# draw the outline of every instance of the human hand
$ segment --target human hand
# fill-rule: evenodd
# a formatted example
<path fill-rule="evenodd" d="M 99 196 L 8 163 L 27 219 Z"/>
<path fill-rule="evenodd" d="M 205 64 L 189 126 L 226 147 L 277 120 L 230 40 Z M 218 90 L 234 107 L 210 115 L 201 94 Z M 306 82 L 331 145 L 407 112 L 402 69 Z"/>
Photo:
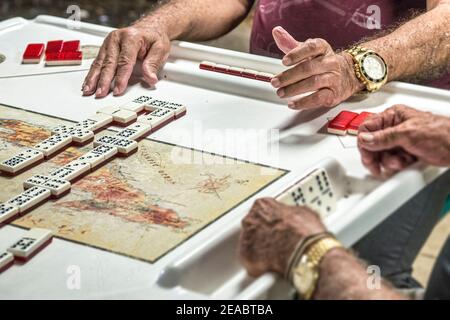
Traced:
<path fill-rule="evenodd" d="M 106 37 L 97 57 L 93 63 L 88 74 L 85 79 L 82 87 L 83 95 L 91 95 L 95 93 L 96 98 L 101 98 L 106 96 L 110 92 L 112 82 L 114 82 L 113 94 L 117 96 L 123 94 L 127 86 L 135 65 L 138 61 L 142 63 L 143 80 L 152 87 L 158 81 L 157 74 L 164 64 L 168 57 L 170 49 L 170 41 L 168 36 L 163 27 L 156 25 L 139 25 L 137 24 L 126 28 L 116 30 L 112 32 Z"/>
<path fill-rule="evenodd" d="M 285 272 L 290 257 L 299 241 L 309 236 L 321 233 L 325 231 L 325 227 L 317 213 L 305 207 L 288 206 L 270 198 L 257 199 L 248 215 L 242 221 L 242 231 L 239 243 L 239 255 L 243 264 L 251 276 L 258 276 L 269 271 L 273 271 L 282 274 Z"/>
<path fill-rule="evenodd" d="M 361 153 L 363 163 L 375 176 L 379 176 L 383 173 L 388 176 L 401 170 L 418 160 L 430 165 L 445 166 L 450 166 L 450 118 L 421 111 L 402 105 L 396 105 L 381 113 L 371 116 L 361 125 L 358 135 L 358 146 Z"/>
<path fill-rule="evenodd" d="M 289 98 L 309 92 L 315 92 L 307 96 L 289 102 L 288 106 L 293 109 L 304 109 L 318 107 L 334 107 L 354 94 L 364 88 L 363 84 L 358 80 L 355 74 L 352 57 L 347 53 L 335 53 L 329 44 L 324 39 L 309 39 L 304 42 L 297 42 L 287 31 L 280 27 L 273 28 L 273 36 L 278 46 L 285 54 L 282 61 L 285 66 L 293 67 L 273 77 L 271 84 L 278 89 L 277 93 L 280 98 Z"/>

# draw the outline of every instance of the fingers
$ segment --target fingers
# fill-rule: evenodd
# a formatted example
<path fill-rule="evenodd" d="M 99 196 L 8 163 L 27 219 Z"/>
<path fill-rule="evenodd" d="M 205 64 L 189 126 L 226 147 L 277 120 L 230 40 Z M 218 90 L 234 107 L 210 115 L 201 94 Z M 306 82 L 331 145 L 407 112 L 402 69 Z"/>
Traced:
<path fill-rule="evenodd" d="M 292 109 L 298 110 L 311 108 L 322 107 L 326 107 L 331 108 L 336 104 L 334 100 L 334 94 L 332 90 L 328 88 L 324 88 L 307 96 L 295 101 L 290 101 L 287 106 Z"/>
<path fill-rule="evenodd" d="M 103 61 L 101 71 L 97 85 L 97 89 L 95 93 L 96 98 L 100 98 L 104 97 L 110 92 L 111 84 L 116 72 L 117 62 L 120 52 L 119 40 L 119 36 L 115 33 L 110 33 L 110 41 L 105 43 L 105 57 Z"/>
<path fill-rule="evenodd" d="M 286 54 L 282 61 L 284 65 L 289 66 L 299 63 L 306 59 L 310 59 L 322 55 L 324 55 L 332 50 L 330 45 L 326 41 L 322 39 L 308 39 L 308 40 L 300 44 L 292 50 Z"/>
<path fill-rule="evenodd" d="M 339 66 L 335 59 L 326 57 L 309 60 L 311 59 L 306 60 L 274 77 L 271 82 L 275 88 L 281 88 L 295 83 L 306 79 L 314 75 L 316 75 L 334 71 L 338 69 Z"/>
<path fill-rule="evenodd" d="M 382 169 L 381 171 L 380 160 L 380 154 L 377 152 L 373 152 L 366 150 L 362 148 L 359 148 L 359 149 L 361 156 L 361 160 L 364 166 L 369 170 L 371 174 L 377 177 L 381 175 Z"/>
<path fill-rule="evenodd" d="M 92 64 L 88 74 L 85 79 L 82 87 L 83 95 L 88 96 L 86 95 L 91 95 L 96 91 L 97 87 L 97 85 L 103 64 L 103 59 L 104 61 L 106 53 L 105 48 L 105 46 L 102 46 L 100 50 L 98 55 Z"/>
<path fill-rule="evenodd" d="M 361 147 L 370 151 L 382 151 L 392 149 L 396 147 L 407 147 L 409 143 L 408 132 L 404 129 L 403 125 L 398 125 L 400 126 L 390 127 L 382 130 L 371 132 L 360 132 L 358 135 L 358 143 Z"/>
<path fill-rule="evenodd" d="M 140 49 L 140 46 L 132 41 L 124 40 L 121 45 L 121 49 L 117 61 L 117 69 L 114 80 L 115 84 L 113 93 L 115 96 L 120 95 L 125 91 L 137 60 L 138 53 Z"/>
<path fill-rule="evenodd" d="M 144 79 L 147 83 L 147 84 L 151 86 L 155 85 L 158 81 L 157 75 L 159 71 L 163 66 L 168 57 L 170 49 L 170 44 L 162 41 L 158 41 L 153 43 L 148 53 L 143 62 L 142 69 Z"/>
<path fill-rule="evenodd" d="M 315 75 L 308 78 L 304 80 L 287 86 L 278 90 L 277 93 L 280 98 L 287 98 L 296 96 L 304 93 L 311 92 L 318 90 L 322 88 L 328 87 L 328 88 L 333 86 L 333 81 L 338 79 L 333 79 L 333 75 L 330 73 L 324 73 L 326 74 Z"/>
<path fill-rule="evenodd" d="M 294 39 L 286 30 L 279 26 L 277 26 L 272 30 L 272 34 L 276 43 L 278 47 L 282 52 L 286 54 L 295 48 L 299 43 L 299 42 Z"/>

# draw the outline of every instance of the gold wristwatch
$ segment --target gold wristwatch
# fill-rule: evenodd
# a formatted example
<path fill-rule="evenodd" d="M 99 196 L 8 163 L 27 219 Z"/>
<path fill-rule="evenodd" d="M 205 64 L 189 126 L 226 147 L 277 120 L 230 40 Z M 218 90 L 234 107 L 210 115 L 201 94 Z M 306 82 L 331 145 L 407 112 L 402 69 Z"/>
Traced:
<path fill-rule="evenodd" d="M 362 92 L 371 93 L 377 91 L 387 82 L 388 76 L 388 67 L 384 59 L 380 55 L 373 51 L 359 46 L 355 46 L 345 51 L 351 55 L 353 59 L 355 73 L 358 80 L 364 84 L 366 88 Z"/>
<path fill-rule="evenodd" d="M 319 266 L 322 259 L 328 251 L 334 248 L 342 247 L 341 243 L 331 236 L 324 237 L 311 245 L 301 257 L 300 260 L 296 266 L 294 266 L 292 277 L 293 283 L 299 294 L 306 300 L 308 300 L 312 297 L 316 287 L 319 276 Z"/>

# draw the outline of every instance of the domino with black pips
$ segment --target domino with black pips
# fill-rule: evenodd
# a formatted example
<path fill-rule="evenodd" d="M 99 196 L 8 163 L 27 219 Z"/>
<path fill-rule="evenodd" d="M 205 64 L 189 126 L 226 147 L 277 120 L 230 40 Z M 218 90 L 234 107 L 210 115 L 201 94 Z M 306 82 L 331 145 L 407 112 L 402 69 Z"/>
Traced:
<path fill-rule="evenodd" d="M 33 147 L 33 149 L 43 152 L 45 157 L 48 158 L 57 152 L 63 149 L 70 144 L 71 144 L 72 140 L 72 136 L 68 134 L 56 134 L 46 139 Z"/>
<path fill-rule="evenodd" d="M 113 158 L 118 153 L 118 149 L 116 147 L 104 144 L 100 145 L 99 145 L 90 151 L 90 153 L 98 154 L 102 155 L 105 159 L 107 161 L 108 161 Z"/>
<path fill-rule="evenodd" d="M 75 160 L 69 163 L 60 169 L 67 169 L 66 173 L 70 171 L 70 173 L 66 175 L 66 178 L 62 178 L 62 180 L 73 181 L 79 179 L 89 173 L 90 173 L 91 168 L 91 164 L 89 162 L 83 161 L 78 161 L 78 159 L 75 159 Z"/>
<path fill-rule="evenodd" d="M 126 155 L 126 156 L 137 150 L 138 146 L 137 142 L 129 139 L 121 138 L 114 136 L 105 135 L 94 142 L 94 146 L 107 145 L 114 147 L 116 147 L 120 155 Z"/>
<path fill-rule="evenodd" d="M 137 122 L 125 128 L 116 134 L 115 137 L 128 139 L 133 140 L 138 140 L 146 136 L 151 133 L 152 128 L 150 124 L 140 123 L 141 122 Z"/>
<path fill-rule="evenodd" d="M 174 112 L 174 116 L 175 118 L 179 118 L 185 115 L 187 110 L 185 106 L 181 104 L 177 103 L 160 100 L 153 100 L 146 106 L 146 110 L 152 112 L 157 110 L 158 109 L 168 109 Z"/>
<path fill-rule="evenodd" d="M 30 148 L 29 148 L 12 157 L 1 162 L 0 165 L 0 171 L 10 174 L 16 175 L 33 166 L 41 162 L 44 158 L 44 152 Z"/>
<path fill-rule="evenodd" d="M 152 132 L 154 132 L 166 125 L 175 119 L 175 114 L 172 110 L 161 108 L 155 110 L 149 114 L 148 115 L 144 115 L 138 118 L 137 122 L 141 122 L 143 123 L 150 124 L 152 127 Z"/>
<path fill-rule="evenodd" d="M 112 116 L 107 114 L 98 113 L 94 115 L 93 115 L 82 121 L 75 124 L 73 128 L 79 128 L 93 131 L 95 132 L 109 125 L 113 122 L 113 118 Z"/>
<path fill-rule="evenodd" d="M 50 191 L 51 195 L 52 196 L 57 198 L 61 197 L 70 191 L 71 187 L 71 183 L 68 181 L 61 179 L 56 179 L 52 178 L 44 183 L 41 187 L 45 188 Z"/>
<path fill-rule="evenodd" d="M 20 211 L 18 206 L 14 204 L 8 203 L 1 203 L 0 206 L 0 226 L 1 226 L 8 223 L 12 220 L 18 215 Z"/>
<path fill-rule="evenodd" d="M 46 182 L 51 179 L 50 177 L 43 175 L 38 174 L 31 177 L 24 181 L 23 186 L 25 190 L 30 188 L 34 186 L 41 186 Z"/>
<path fill-rule="evenodd" d="M 7 204 L 11 204 L 16 205 L 19 209 L 19 213 L 22 214 L 36 207 L 44 201 L 48 199 L 51 195 L 47 189 L 37 186 L 33 186 L 32 188 L 28 189 L 17 196 L 7 201 Z"/>
<path fill-rule="evenodd" d="M 76 129 L 71 130 L 68 134 L 72 137 L 73 142 L 79 145 L 83 145 L 88 143 L 93 140 L 94 136 L 94 132 L 90 130 L 78 128 Z"/>
<path fill-rule="evenodd" d="M 5 252 L 0 252 L 0 273 L 2 273 L 3 272 L 14 264 L 14 258 L 13 254 L 7 251 L 3 251 Z"/>
<path fill-rule="evenodd" d="M 47 229 L 37 228 L 32 228 L 25 233 L 21 238 L 10 246 L 7 251 L 14 255 L 14 257 L 19 263 L 28 261 L 45 247 L 51 243 L 53 236 L 52 231 Z"/>
<path fill-rule="evenodd" d="M 306 206 L 319 213 L 322 218 L 327 216 L 335 210 L 337 202 L 337 199 L 326 170 L 320 168 L 315 170 L 311 173 L 289 188 L 276 197 L 279 201 L 289 205 L 293 205 Z"/>
<path fill-rule="evenodd" d="M 61 125 L 51 128 L 51 133 L 54 134 L 59 134 L 61 133 L 66 134 L 73 130 L 74 129 L 73 126 Z"/>
<path fill-rule="evenodd" d="M 100 108 L 102 109 L 97 110 L 97 113 L 105 114 L 110 115 L 112 116 L 114 113 L 122 109 L 119 108 L 121 107 L 113 106 L 107 106 L 105 107 Z"/>
<path fill-rule="evenodd" d="M 104 163 L 106 160 L 104 156 L 100 154 L 96 153 L 89 152 L 76 159 L 77 162 L 84 162 L 89 164 L 90 165 L 90 169 L 91 171 Z"/>
<path fill-rule="evenodd" d="M 142 112 L 144 109 L 146 105 L 152 98 L 148 96 L 141 96 L 137 98 L 121 106 L 120 105 L 120 109 L 123 109 L 137 113 Z"/>

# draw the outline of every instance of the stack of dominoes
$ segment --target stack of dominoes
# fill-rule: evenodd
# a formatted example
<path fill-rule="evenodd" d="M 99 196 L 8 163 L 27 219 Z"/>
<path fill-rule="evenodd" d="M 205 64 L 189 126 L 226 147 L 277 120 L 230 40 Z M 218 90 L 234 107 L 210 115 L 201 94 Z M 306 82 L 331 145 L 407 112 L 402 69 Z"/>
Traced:
<path fill-rule="evenodd" d="M 203 70 L 211 71 L 236 76 L 252 79 L 268 82 L 276 75 L 270 73 L 264 72 L 248 69 L 230 66 L 207 61 L 200 62 L 199 68 Z"/>
<path fill-rule="evenodd" d="M 80 65 L 82 61 L 82 53 L 80 50 L 80 41 L 76 40 L 70 41 L 57 40 L 53 41 L 49 41 L 46 46 L 45 53 L 46 66 L 55 66 Z M 22 63 L 27 64 L 37 64 L 41 62 L 44 52 L 45 45 L 42 43 L 34 43 L 27 46 L 23 56 Z"/>
<path fill-rule="evenodd" d="M 4 271 L 13 265 L 15 260 L 19 263 L 24 263 L 28 261 L 45 247 L 51 243 L 53 236 L 51 231 L 46 229 L 37 228 L 33 228 L 26 232 L 20 239 L 15 242 L 5 251 L 0 251 L 0 273 Z"/>
<path fill-rule="evenodd" d="M 352 135 L 357 135 L 359 128 L 366 118 L 373 114 L 369 112 L 363 112 L 359 114 L 354 112 L 348 111 L 341 111 L 338 115 L 329 121 L 327 127 L 327 132 L 338 135 L 345 135 L 348 133 Z"/>

